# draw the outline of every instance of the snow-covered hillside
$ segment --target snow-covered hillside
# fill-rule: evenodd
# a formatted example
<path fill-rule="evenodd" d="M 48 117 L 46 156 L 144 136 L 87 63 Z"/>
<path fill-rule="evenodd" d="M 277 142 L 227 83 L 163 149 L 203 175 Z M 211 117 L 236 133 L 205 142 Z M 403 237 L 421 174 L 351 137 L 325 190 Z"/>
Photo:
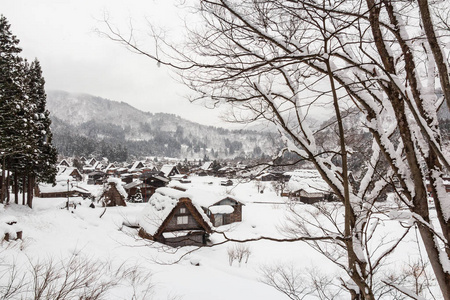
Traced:
<path fill-rule="evenodd" d="M 0 293 L 13 273 L 18 283 L 30 282 L 11 299 L 32 299 L 32 266 L 67 265 L 72 261 L 88 262 L 92 269 L 92 275 L 98 275 L 97 282 L 93 279 L 85 288 L 98 286 L 100 282 L 115 282 L 101 299 L 167 299 L 204 300 L 213 298 L 220 300 L 237 299 L 280 300 L 289 299 L 285 294 L 264 283 L 269 275 L 284 268 L 296 281 L 296 288 L 310 294 L 302 299 L 317 299 L 314 295 L 319 289 L 312 287 L 312 280 L 320 277 L 330 279 L 322 286 L 329 292 L 334 291 L 340 287 L 340 277 L 347 278 L 337 266 L 303 242 L 282 243 L 263 240 L 244 244 L 228 243 L 204 248 L 185 247 L 176 251 L 160 244 L 148 242 L 137 237 L 136 230 L 122 225 L 125 221 L 129 224 L 134 224 L 147 204 L 128 203 L 128 207 L 109 207 L 101 219 L 102 207 L 89 208 L 90 202 L 76 198 L 71 200 L 81 204 L 75 208 L 64 209 L 67 198 L 48 199 L 35 198 L 33 209 L 12 204 L 0 207 L 0 219 L 14 217 L 23 231 L 23 240 L 3 242 L 0 247 Z M 229 187 L 220 186 L 220 178 L 206 177 L 191 177 L 192 181 L 186 185 L 191 194 L 202 190 L 219 195 L 233 195 L 245 203 L 242 222 L 219 227 L 215 230 L 225 232 L 230 237 L 237 239 L 257 238 L 263 236 L 282 238 L 288 234 L 280 230 L 286 223 L 291 207 L 285 203 L 286 198 L 277 197 L 268 182 L 264 193 L 257 193 L 255 185 L 251 182 L 243 183 Z M 401 269 L 405 272 L 407 264 L 421 259 L 415 233 L 413 229 L 396 252 L 383 263 L 381 274 L 393 274 Z M 390 240 L 403 230 L 400 224 L 380 214 L 378 223 L 381 233 L 372 243 L 376 244 L 383 238 Z M 229 263 L 229 250 L 245 247 L 251 252 L 247 261 Z M 295 206 L 296 212 L 302 214 L 315 209 L 309 205 L 300 204 Z M 210 237 L 213 243 L 223 242 L 222 234 L 214 233 Z M 348 299 L 348 294 L 340 293 L 329 299 Z M 92 190 L 99 187 L 82 185 Z"/>
<path fill-rule="evenodd" d="M 55 143 L 58 147 L 60 143 L 59 139 L 67 139 L 66 134 L 75 134 L 98 140 L 116 140 L 124 144 L 123 140 L 136 142 L 145 141 L 154 141 L 159 144 L 162 152 L 165 146 L 170 151 L 175 147 L 180 148 L 178 155 L 183 158 L 187 156 L 188 148 L 203 158 L 205 149 L 213 150 L 215 155 L 222 157 L 234 156 L 241 153 L 251 153 L 258 147 L 263 153 L 271 154 L 280 146 L 275 143 L 271 133 L 251 130 L 231 130 L 198 124 L 172 114 L 143 112 L 123 102 L 113 101 L 86 94 L 69 93 L 61 91 L 49 91 L 47 97 L 47 107 L 53 119 L 52 129 L 55 134 Z M 146 153 L 146 155 L 159 155 L 159 153 Z M 173 152 L 166 156 L 174 156 Z M 58 149 L 61 153 L 64 149 Z M 182 153 L 184 149 L 186 153 Z"/>

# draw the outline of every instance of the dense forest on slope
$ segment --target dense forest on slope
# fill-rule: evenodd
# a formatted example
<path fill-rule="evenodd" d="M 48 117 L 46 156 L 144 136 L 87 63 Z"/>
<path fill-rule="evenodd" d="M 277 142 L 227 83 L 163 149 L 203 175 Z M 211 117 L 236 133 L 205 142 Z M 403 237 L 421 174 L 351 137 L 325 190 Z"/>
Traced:
<path fill-rule="evenodd" d="M 75 94 L 59 91 L 49 91 L 48 96 L 49 109 L 51 113 L 55 144 L 60 154 L 69 156 L 73 155 L 84 156 L 104 156 L 114 161 L 125 161 L 128 157 L 137 158 L 147 156 L 163 156 L 185 158 L 226 158 L 240 156 L 258 157 L 271 154 L 279 148 L 276 143 L 273 134 L 248 130 L 232 130 L 210 126 L 206 126 L 191 122 L 172 114 L 143 112 L 125 103 L 105 99 L 84 94 Z"/>

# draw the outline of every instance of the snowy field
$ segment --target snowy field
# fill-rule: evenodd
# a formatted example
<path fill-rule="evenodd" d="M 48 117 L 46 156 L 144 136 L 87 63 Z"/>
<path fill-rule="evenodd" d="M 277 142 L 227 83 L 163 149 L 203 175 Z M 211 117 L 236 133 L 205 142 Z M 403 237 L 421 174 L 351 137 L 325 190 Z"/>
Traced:
<path fill-rule="evenodd" d="M 133 224 L 146 204 L 128 203 L 127 207 L 108 207 L 102 218 L 98 218 L 103 213 L 103 207 L 89 208 L 90 200 L 70 199 L 82 204 L 68 210 L 64 209 L 66 198 L 34 198 L 34 209 L 12 204 L 6 207 L 0 205 L 0 219 L 15 217 L 23 233 L 23 240 L 3 242 L 0 249 L 1 276 L 0 281 L 3 288 L 12 278 L 23 286 L 16 295 L 21 295 L 22 299 L 29 299 L 32 292 L 33 273 L 40 274 L 37 266 L 64 266 L 69 273 L 76 273 L 75 263 L 70 265 L 71 261 L 86 262 L 92 276 L 89 284 L 82 288 L 98 290 L 98 286 L 107 282 L 114 282 L 101 299 L 178 299 L 191 300 L 214 299 L 218 300 L 233 299 L 283 300 L 289 298 L 275 288 L 264 283 L 264 273 L 274 274 L 273 270 L 281 266 L 287 267 L 297 279 L 298 289 L 305 288 L 305 293 L 317 293 L 318 289 L 309 287 L 312 278 L 327 277 L 332 281 L 323 284 L 330 291 L 340 284 L 339 277 L 345 276 L 335 264 L 303 242 L 276 242 L 264 240 L 247 243 L 243 246 L 227 243 L 212 247 L 204 247 L 195 251 L 195 247 L 184 247 L 176 251 L 160 244 L 147 242 L 137 237 L 136 230 L 122 225 L 124 221 Z M 279 229 L 283 227 L 290 212 L 284 198 L 278 197 L 268 182 L 263 194 L 258 193 L 254 183 L 250 182 L 228 187 L 220 186 L 220 178 L 206 177 L 194 177 L 187 187 L 202 188 L 222 195 L 231 194 L 244 203 L 242 222 L 220 227 L 216 230 L 225 231 L 230 237 L 243 239 L 264 236 L 280 238 L 286 237 Z M 417 242 L 416 233 L 413 228 L 396 251 L 384 263 L 379 275 L 386 276 L 395 272 L 406 273 L 405 267 L 421 259 L 420 254 L 425 252 Z M 402 231 L 402 225 L 380 214 L 378 224 L 378 238 L 374 238 L 372 244 L 378 245 L 382 237 L 386 243 L 395 240 Z M 228 250 L 234 247 L 245 247 L 251 252 L 247 261 L 229 263 Z M 294 209 L 301 213 L 311 210 L 312 206 L 299 204 Z M 214 232 L 210 240 L 217 243 L 223 240 L 220 234 Z M 331 299 L 349 299 L 348 295 L 343 293 Z M 302 299 L 319 299 L 311 294 Z M 381 299 L 394 299 L 393 296 L 386 295 Z M 84 185 L 91 190 L 98 187 Z"/>

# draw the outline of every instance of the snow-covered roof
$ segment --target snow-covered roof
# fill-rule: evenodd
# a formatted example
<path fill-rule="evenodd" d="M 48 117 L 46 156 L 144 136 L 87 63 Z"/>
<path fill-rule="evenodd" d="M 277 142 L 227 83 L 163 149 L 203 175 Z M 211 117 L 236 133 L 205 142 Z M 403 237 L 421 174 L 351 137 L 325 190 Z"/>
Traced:
<path fill-rule="evenodd" d="M 114 163 L 109 163 L 105 169 L 107 170 L 114 169 L 118 169 L 116 168 Z"/>
<path fill-rule="evenodd" d="M 190 196 L 190 198 L 194 204 L 198 205 L 201 207 L 208 208 L 226 198 L 231 198 L 237 201 L 243 203 L 234 196 L 218 193 L 213 191 L 209 189 L 205 189 L 200 187 L 194 187 L 191 185 L 184 185 L 176 181 L 172 181 L 169 183 L 169 187 L 176 188 L 180 188 L 185 190 Z"/>
<path fill-rule="evenodd" d="M 215 205 L 217 206 L 213 206 L 209 207 L 209 210 L 214 214 L 230 214 L 234 212 L 234 208 L 230 205 Z"/>
<path fill-rule="evenodd" d="M 74 167 L 69 167 L 60 166 L 58 167 L 58 171 L 57 175 L 69 174 L 73 172 L 73 171 L 77 169 Z"/>
<path fill-rule="evenodd" d="M 136 180 L 124 185 L 123 187 L 126 189 L 129 189 L 140 185 L 141 183 L 142 185 L 142 181 L 138 180 Z"/>
<path fill-rule="evenodd" d="M 173 189 L 185 190 L 185 191 L 187 190 L 187 186 L 183 184 L 179 181 L 170 181 L 168 185 L 168 187 L 175 188 Z"/>
<path fill-rule="evenodd" d="M 205 162 L 200 168 L 200 169 L 205 170 L 209 170 L 212 166 L 213 162 L 211 161 L 207 162 Z"/>
<path fill-rule="evenodd" d="M 109 177 L 107 180 L 108 183 L 115 183 L 116 188 L 120 194 L 122 196 L 126 199 L 128 196 L 128 195 L 123 186 L 123 183 L 121 179 L 119 178 Z"/>
<path fill-rule="evenodd" d="M 101 162 L 97 161 L 93 166 L 94 169 L 102 169 L 103 168 L 103 164 Z"/>
<path fill-rule="evenodd" d="M 162 223 L 168 216 L 173 209 L 177 204 L 179 200 L 183 195 L 182 192 L 173 189 L 167 188 L 158 188 L 149 200 L 148 204 L 145 207 L 142 212 L 139 220 L 139 224 L 148 234 L 153 235 L 157 232 Z"/>
<path fill-rule="evenodd" d="M 293 192 L 294 191 L 303 190 L 308 193 L 324 193 L 329 191 L 330 189 L 328 185 L 321 177 L 317 170 L 302 169 L 300 170 L 296 170 L 292 172 L 286 172 L 285 175 L 290 175 L 291 177 L 288 183 L 288 189 Z"/>
<path fill-rule="evenodd" d="M 56 181 L 65 181 L 69 180 L 71 181 L 74 179 L 70 174 L 75 171 L 79 175 L 81 176 L 81 174 L 76 167 L 58 167 L 58 172 L 56 176 Z"/>
<path fill-rule="evenodd" d="M 57 165 L 62 166 L 70 166 L 69 162 L 65 159 L 61 160 L 61 162 Z"/>
<path fill-rule="evenodd" d="M 137 167 L 141 164 L 143 166 L 145 166 L 143 162 L 141 161 L 135 161 L 129 170 L 132 171 L 134 171 L 139 169 L 141 169 Z"/>
<path fill-rule="evenodd" d="M 55 181 L 58 182 L 62 182 L 73 181 L 75 180 L 72 176 L 68 175 L 58 175 L 55 177 Z"/>
<path fill-rule="evenodd" d="M 179 230 L 181 231 L 165 232 L 162 234 L 164 237 L 165 238 L 171 238 L 184 237 L 192 233 L 199 232 L 204 232 L 200 230 Z"/>
<path fill-rule="evenodd" d="M 191 199 L 191 194 L 167 187 L 162 187 L 157 189 L 150 199 L 148 203 L 144 208 L 139 219 L 139 224 L 148 234 L 153 235 L 156 233 L 163 222 L 169 215 L 176 206 L 181 198 L 187 198 Z M 197 210 L 207 224 L 212 227 L 209 219 L 200 207 L 196 203 L 192 202 L 193 205 Z"/>
<path fill-rule="evenodd" d="M 154 178 L 166 183 L 171 181 L 170 180 L 169 178 L 168 180 L 168 178 L 157 175 L 153 175 L 153 179 Z"/>
<path fill-rule="evenodd" d="M 67 185 L 67 181 L 59 181 L 61 182 L 57 182 L 57 184 L 53 186 L 52 184 L 41 183 L 38 185 L 40 193 L 61 193 L 69 191 L 76 191 L 84 193 L 89 193 L 89 191 L 83 188 L 75 186 L 70 185 L 72 184 Z"/>
<path fill-rule="evenodd" d="M 226 166 L 223 167 L 218 170 L 220 172 L 235 171 L 236 171 L 234 167 Z"/>
<path fill-rule="evenodd" d="M 162 166 L 160 171 L 163 172 L 164 176 L 168 177 L 173 168 L 177 167 L 174 165 L 164 165 Z"/>
<path fill-rule="evenodd" d="M 187 192 L 192 194 L 192 201 L 199 205 L 199 206 L 207 208 L 215 204 L 226 197 L 225 195 L 220 195 L 216 193 L 206 190 L 199 188 L 188 188 Z"/>

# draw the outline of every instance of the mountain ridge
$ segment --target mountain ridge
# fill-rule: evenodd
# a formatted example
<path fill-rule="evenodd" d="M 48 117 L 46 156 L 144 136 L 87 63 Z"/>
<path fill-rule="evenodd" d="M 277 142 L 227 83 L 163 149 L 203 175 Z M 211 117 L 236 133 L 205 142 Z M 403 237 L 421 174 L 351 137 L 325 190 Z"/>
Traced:
<path fill-rule="evenodd" d="M 111 100 L 83 93 L 73 93 L 49 90 L 47 94 L 47 107 L 51 114 L 56 145 L 61 154 L 69 155 L 72 147 L 68 145 L 70 137 L 77 139 L 82 137 L 96 141 L 104 142 L 112 147 L 114 143 L 125 145 L 132 156 L 156 156 L 161 155 L 174 156 L 182 158 L 201 158 L 207 156 L 213 156 L 210 158 L 229 158 L 238 155 L 250 155 L 271 154 L 276 150 L 274 146 L 275 141 L 270 133 L 259 132 L 245 129 L 234 130 L 200 124 L 182 118 L 174 114 L 145 112 L 138 109 L 125 102 Z M 159 143 L 159 145 L 148 145 L 148 154 L 143 148 L 144 143 L 151 144 Z M 87 155 L 92 154 L 84 152 L 78 155 Z M 74 155 L 81 151 L 76 150 Z"/>

